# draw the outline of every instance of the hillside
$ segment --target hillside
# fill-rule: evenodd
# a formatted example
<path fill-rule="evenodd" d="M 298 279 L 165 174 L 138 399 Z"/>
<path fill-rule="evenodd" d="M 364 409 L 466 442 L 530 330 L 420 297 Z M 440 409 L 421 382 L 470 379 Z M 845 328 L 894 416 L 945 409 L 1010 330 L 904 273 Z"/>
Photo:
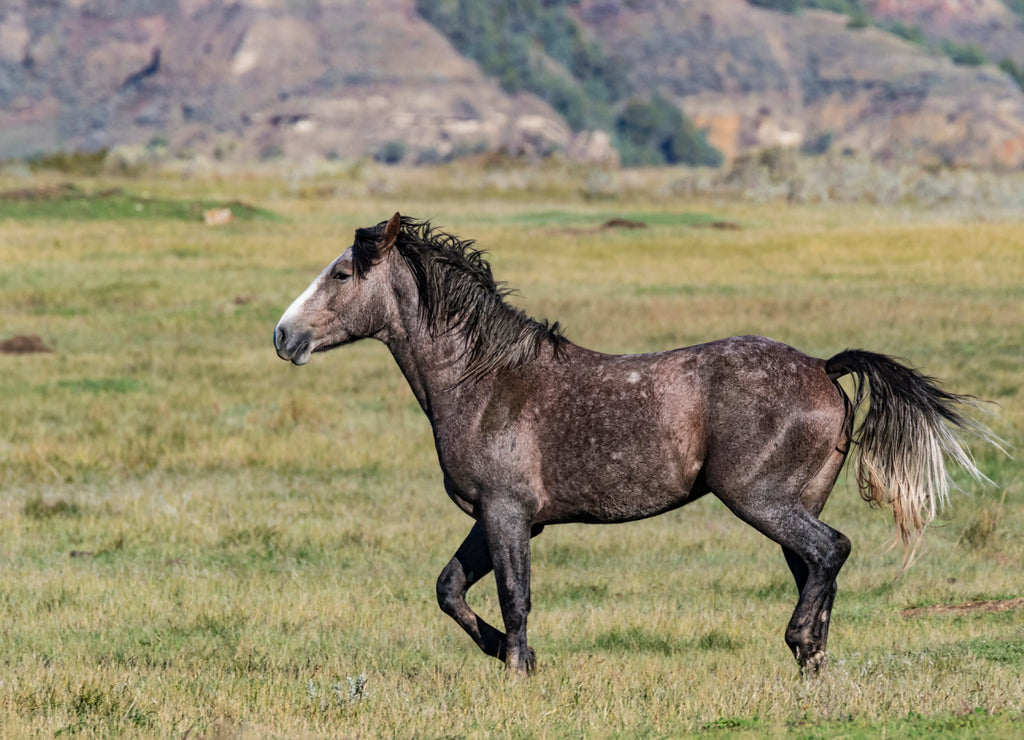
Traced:
<path fill-rule="evenodd" d="M 16 0 L 0 10 L 0 158 L 58 149 L 93 149 L 127 143 L 169 148 L 175 154 L 247 159 L 315 155 L 346 158 L 372 154 L 391 144 L 391 153 L 428 159 L 501 146 L 525 152 L 572 146 L 574 141 L 560 116 L 533 95 L 509 95 L 460 55 L 415 12 L 413 0 L 335 0 L 301 3 L 267 0 L 156 0 L 149 2 L 36 2 Z"/>
<path fill-rule="evenodd" d="M 867 0 L 866 4 L 872 16 L 880 22 L 897 22 L 906 27 L 919 29 L 924 37 L 933 41 L 952 39 L 962 44 L 976 45 L 995 63 L 1007 58 L 1024 67 L 1024 3 L 1020 0 L 974 0 L 970 3 L 959 0 Z"/>
<path fill-rule="evenodd" d="M 828 146 L 888 160 L 914 159 L 949 163 L 1019 167 L 1024 166 L 1024 94 L 1006 74 L 991 66 L 956 66 L 948 57 L 875 28 L 851 28 L 847 16 L 809 9 L 795 16 L 754 7 L 741 0 L 583 0 L 576 11 L 580 21 L 628 71 L 635 88 L 665 93 L 707 131 L 710 142 L 730 157 L 753 148 L 780 145 L 819 149 Z"/>
<path fill-rule="evenodd" d="M 560 150 L 572 158 L 612 163 L 618 157 L 611 144 L 627 144 L 621 121 L 628 106 L 664 100 L 683 111 L 726 158 L 772 145 L 855 152 L 886 161 L 916 161 L 1024 168 L 1024 94 L 1008 75 L 991 65 L 957 66 L 947 55 L 876 28 L 854 28 L 844 15 L 807 9 L 791 15 L 753 6 L 743 0 L 586 0 L 545 3 L 546 12 L 562 14 L 544 38 L 526 43 L 527 63 L 543 70 L 546 89 L 497 74 L 466 56 L 468 44 L 424 19 L 415 0 L 310 0 L 298 3 L 281 0 L 56 0 L 47 3 L 13 0 L 0 5 L 0 159 L 133 144 L 159 155 L 240 160 L 319 157 L 428 163 L 488 150 L 535 157 Z M 1019 18 L 995 0 L 974 3 L 904 2 L 871 2 L 876 16 L 926 28 L 936 38 L 960 38 L 983 46 L 993 61 L 1018 51 Z M 566 34 L 614 77 L 614 85 L 598 85 L 567 55 Z M 458 13 L 460 0 L 444 0 L 440 5 Z"/>

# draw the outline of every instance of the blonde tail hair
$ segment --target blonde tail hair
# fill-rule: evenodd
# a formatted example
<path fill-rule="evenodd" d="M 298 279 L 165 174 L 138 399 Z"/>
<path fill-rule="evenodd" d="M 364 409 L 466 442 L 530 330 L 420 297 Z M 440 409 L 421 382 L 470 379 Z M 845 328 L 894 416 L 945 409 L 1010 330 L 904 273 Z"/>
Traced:
<path fill-rule="evenodd" d="M 826 361 L 826 369 L 832 380 L 850 373 L 857 377 L 853 404 L 856 409 L 867 399 L 870 407 L 852 438 L 858 449 L 854 452 L 854 470 L 862 498 L 874 505 L 887 505 L 892 508 L 897 532 L 891 547 L 902 541 L 904 549 L 903 570 L 913 562 L 927 526 L 948 502 L 949 489 L 955 486 L 946 467 L 946 457 L 956 463 L 975 481 L 989 483 L 989 479 L 979 470 L 970 451 L 961 439 L 964 432 L 974 434 L 1002 448 L 1001 443 L 987 428 L 962 412 L 961 407 L 979 405 L 974 397 L 949 393 L 939 388 L 935 380 L 885 355 L 859 350 L 845 350 Z"/>

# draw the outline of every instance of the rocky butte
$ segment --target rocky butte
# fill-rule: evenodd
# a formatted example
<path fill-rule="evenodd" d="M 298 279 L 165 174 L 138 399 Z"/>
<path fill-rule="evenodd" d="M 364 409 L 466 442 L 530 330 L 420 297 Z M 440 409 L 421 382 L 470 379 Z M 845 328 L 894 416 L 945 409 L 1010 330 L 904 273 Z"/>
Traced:
<path fill-rule="evenodd" d="M 609 131 L 573 131 L 553 107 L 528 91 L 510 95 L 418 13 L 415 0 L 326 0 L 297 3 L 280 0 L 51 0 L 8 0 L 0 6 L 0 159 L 57 151 L 90 150 L 127 144 L 163 149 L 173 156 L 205 156 L 231 160 L 320 157 L 349 159 L 367 156 L 416 163 L 436 162 L 476 152 L 499 151 L 531 158 L 559 150 L 576 159 L 612 164 L 617 157 Z M 766 146 L 829 147 L 888 160 L 1024 168 L 1024 94 L 1009 76 L 993 65 L 958 66 L 946 55 L 877 28 L 852 28 L 848 17 L 821 11 L 775 12 L 738 0 L 580 0 L 565 9 L 587 38 L 623 69 L 634 97 L 658 94 L 680 107 L 728 158 Z M 878 16 L 918 23 L 936 38 L 959 34 L 972 43 L 990 43 L 992 59 L 1005 52 L 1024 64 L 1020 19 L 995 0 L 966 3 L 874 1 L 868 4 Z"/>

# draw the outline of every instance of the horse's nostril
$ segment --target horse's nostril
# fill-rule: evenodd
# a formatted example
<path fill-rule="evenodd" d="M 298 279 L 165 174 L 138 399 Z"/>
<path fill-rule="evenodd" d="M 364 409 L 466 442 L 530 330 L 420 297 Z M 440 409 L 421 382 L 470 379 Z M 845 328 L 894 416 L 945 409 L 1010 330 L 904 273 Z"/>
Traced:
<path fill-rule="evenodd" d="M 276 349 L 280 349 L 284 347 L 286 338 L 286 333 L 283 327 L 279 326 L 275 328 L 274 339 L 274 344 Z"/>

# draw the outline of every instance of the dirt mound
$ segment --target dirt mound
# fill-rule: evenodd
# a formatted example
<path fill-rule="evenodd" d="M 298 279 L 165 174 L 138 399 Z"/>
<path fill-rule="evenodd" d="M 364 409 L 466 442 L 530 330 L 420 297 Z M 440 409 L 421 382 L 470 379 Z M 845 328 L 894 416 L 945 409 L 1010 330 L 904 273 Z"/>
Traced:
<path fill-rule="evenodd" d="M 905 617 L 915 617 L 937 615 L 964 615 L 979 612 L 987 613 L 1005 611 L 1024 607 L 1024 598 L 1017 598 L 1013 599 L 964 602 L 960 604 L 939 604 L 903 610 L 900 614 Z"/>
<path fill-rule="evenodd" d="M 649 227 L 646 223 L 641 221 L 623 218 L 611 218 L 604 222 L 604 224 L 600 227 L 603 229 L 644 229 Z"/>
<path fill-rule="evenodd" d="M 53 349 L 47 346 L 38 335 L 33 334 L 31 335 L 18 335 L 0 342 L 0 353 L 11 354 L 21 354 L 44 353 L 53 352 Z"/>

